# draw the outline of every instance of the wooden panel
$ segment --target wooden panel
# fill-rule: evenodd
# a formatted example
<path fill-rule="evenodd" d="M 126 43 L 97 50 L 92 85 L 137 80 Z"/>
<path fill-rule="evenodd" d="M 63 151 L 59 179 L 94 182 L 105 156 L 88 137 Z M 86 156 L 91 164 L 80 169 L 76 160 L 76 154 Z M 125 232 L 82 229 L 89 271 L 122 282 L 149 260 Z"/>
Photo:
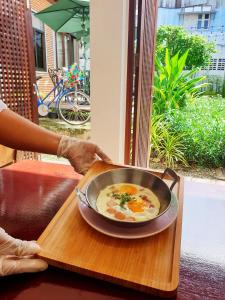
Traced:
<path fill-rule="evenodd" d="M 31 15 L 30 10 L 27 9 L 26 4 L 26 0 L 0 0 L 0 97 L 8 106 L 12 110 L 38 124 L 38 118 L 36 97 L 33 92 L 33 84 L 35 81 L 35 74 L 32 32 Z M 20 158 L 36 158 L 36 154 L 20 152 L 19 155 Z"/>
<path fill-rule="evenodd" d="M 143 167 L 147 167 L 149 156 L 149 138 L 150 140 L 149 128 L 151 112 L 151 100 L 153 79 L 154 67 L 154 56 L 155 40 L 157 11 L 157 1 L 149 0 L 130 0 L 129 19 L 128 52 L 127 84 L 126 111 L 125 153 L 125 163 Z"/>
<path fill-rule="evenodd" d="M 128 56 L 127 61 L 128 59 L 127 66 L 127 79 L 126 102 L 126 109 L 125 140 L 125 144 L 124 163 L 128 165 L 129 163 L 130 165 L 131 158 L 132 152 L 131 154 L 132 136 L 132 116 L 133 96 L 133 92 L 134 70 L 134 55 L 135 51 L 134 47 L 135 35 L 135 23 L 136 9 L 137 1 L 135 0 L 130 0 L 129 3 L 129 8 L 128 39 Z"/>
<path fill-rule="evenodd" d="M 126 240 L 113 238 L 102 234 L 91 228 L 82 218 L 79 212 L 74 193 L 72 193 L 58 212 L 41 236 L 38 241 L 42 248 L 40 256 L 53 265 L 83 274 L 102 279 L 139 290 L 159 295 L 170 296 L 174 294 L 178 285 L 181 233 L 183 194 L 183 181 L 181 178 L 179 184 L 175 191 L 179 200 L 179 208 L 177 220 L 167 229 L 157 235 L 151 237 L 138 240 Z M 99 161 L 93 165 L 87 174 L 83 177 L 78 186 L 82 189 L 93 177 L 102 172 L 119 166 L 109 165 Z"/>
<path fill-rule="evenodd" d="M 22 0 L 0 0 L 0 98 L 13 110 L 23 116 L 33 121 L 37 119 L 37 107 L 34 108 L 33 83 L 35 77 L 34 68 L 31 70 L 33 60 L 31 58 L 31 39 L 32 37 L 28 31 L 31 26 L 29 18 L 29 11 L 27 14 L 26 1 Z"/>
<path fill-rule="evenodd" d="M 154 69 L 154 55 L 155 45 L 156 27 L 157 11 L 158 1 L 152 0 L 142 0 L 141 11 L 140 38 L 139 72 L 138 89 L 137 108 L 136 112 L 137 112 L 136 118 L 134 126 L 134 133 L 135 139 L 133 164 L 143 167 L 147 167 L 148 163 L 149 155 L 149 141 L 150 137 L 149 133 L 151 110 L 152 89 Z"/>
<path fill-rule="evenodd" d="M 128 62 L 127 75 L 126 120 L 125 143 L 125 163 L 143 167 L 148 167 L 149 151 L 149 138 L 150 140 L 149 128 L 151 112 L 151 102 L 154 67 L 154 55 L 156 30 L 157 8 L 157 1 L 149 0 L 130 0 L 129 21 L 128 50 Z"/>

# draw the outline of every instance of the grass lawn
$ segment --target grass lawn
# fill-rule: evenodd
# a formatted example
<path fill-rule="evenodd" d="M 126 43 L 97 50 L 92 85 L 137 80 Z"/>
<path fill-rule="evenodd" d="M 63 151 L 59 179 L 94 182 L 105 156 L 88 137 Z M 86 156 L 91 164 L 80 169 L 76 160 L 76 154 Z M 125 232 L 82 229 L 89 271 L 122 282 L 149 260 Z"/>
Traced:
<path fill-rule="evenodd" d="M 39 125 L 47 129 L 57 133 L 60 134 L 87 140 L 90 139 L 90 122 L 83 125 L 75 126 L 68 124 L 67 123 L 63 121 L 58 119 L 44 118 L 39 118 Z"/>
<path fill-rule="evenodd" d="M 63 121 L 58 119 L 44 118 L 39 118 L 39 124 L 40 126 L 59 134 L 64 135 L 66 135 L 86 140 L 90 139 L 90 122 L 83 125 L 75 126 L 70 125 Z M 68 160 L 67 160 L 63 158 L 57 158 L 56 156 L 47 154 L 41 154 L 41 160 L 44 161 L 52 161 L 60 163 L 69 164 Z"/>

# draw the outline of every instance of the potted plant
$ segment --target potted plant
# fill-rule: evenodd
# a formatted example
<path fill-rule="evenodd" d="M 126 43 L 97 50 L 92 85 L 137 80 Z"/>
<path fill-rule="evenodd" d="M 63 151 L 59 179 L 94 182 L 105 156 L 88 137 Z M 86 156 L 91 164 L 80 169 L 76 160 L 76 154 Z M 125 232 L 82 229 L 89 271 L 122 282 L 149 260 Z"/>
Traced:
<path fill-rule="evenodd" d="M 58 114 L 56 110 L 56 108 L 52 107 L 49 108 L 48 117 L 52 119 L 57 119 L 58 118 Z"/>

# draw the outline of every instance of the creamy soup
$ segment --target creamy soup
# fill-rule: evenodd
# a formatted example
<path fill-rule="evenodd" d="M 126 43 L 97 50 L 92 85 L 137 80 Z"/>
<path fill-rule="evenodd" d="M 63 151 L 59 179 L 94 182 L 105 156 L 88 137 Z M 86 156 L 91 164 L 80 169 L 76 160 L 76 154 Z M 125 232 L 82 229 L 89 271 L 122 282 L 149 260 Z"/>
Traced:
<path fill-rule="evenodd" d="M 137 222 L 142 221 L 149 220 L 155 217 L 159 214 L 160 204 L 158 198 L 151 190 L 135 184 L 125 183 L 121 183 L 108 186 L 100 192 L 96 203 L 98 211 L 102 214 L 110 218 L 122 221 L 130 221 Z"/>

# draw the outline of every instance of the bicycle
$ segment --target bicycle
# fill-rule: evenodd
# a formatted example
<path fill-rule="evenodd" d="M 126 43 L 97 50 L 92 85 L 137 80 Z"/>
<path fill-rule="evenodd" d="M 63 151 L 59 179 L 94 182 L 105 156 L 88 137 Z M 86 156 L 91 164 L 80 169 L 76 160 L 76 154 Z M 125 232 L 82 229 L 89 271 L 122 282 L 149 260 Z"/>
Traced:
<path fill-rule="evenodd" d="M 69 124 L 74 125 L 80 125 L 84 124 L 90 120 L 90 111 L 91 109 L 89 96 L 83 92 L 78 90 L 76 83 L 73 88 L 66 87 L 64 83 L 64 79 L 59 79 L 58 81 L 49 93 L 43 98 L 40 93 L 37 82 L 43 77 L 39 76 L 36 80 L 36 83 L 34 84 L 35 92 L 37 96 L 38 112 L 40 116 L 47 116 L 50 110 L 50 106 L 54 103 L 55 109 L 57 113 L 58 117 L 59 117 Z M 51 94 L 54 97 L 49 102 L 45 101 L 50 98 Z"/>

